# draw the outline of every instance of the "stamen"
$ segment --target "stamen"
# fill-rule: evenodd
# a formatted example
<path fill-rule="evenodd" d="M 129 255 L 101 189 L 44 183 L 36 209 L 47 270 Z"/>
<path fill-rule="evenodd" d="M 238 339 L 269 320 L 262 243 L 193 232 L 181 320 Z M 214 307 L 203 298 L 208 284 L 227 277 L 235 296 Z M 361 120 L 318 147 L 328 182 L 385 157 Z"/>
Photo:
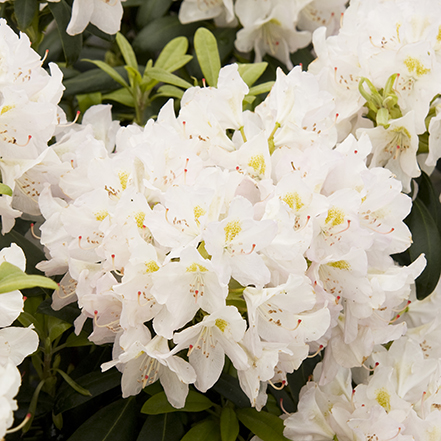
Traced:
<path fill-rule="evenodd" d="M 307 358 L 313 358 L 319 354 L 322 350 L 325 347 L 322 345 L 320 345 L 318 350 L 313 354 L 307 356 Z"/>
<path fill-rule="evenodd" d="M 329 235 L 333 236 L 332 235 L 340 234 L 348 230 L 350 226 L 351 220 L 347 220 L 347 225 L 348 223 L 347 227 L 342 230 L 338 232 L 334 232 Z"/>
<path fill-rule="evenodd" d="M 390 438 L 384 441 L 390 441 L 394 439 L 399 435 L 401 431 L 401 427 L 399 427 L 398 430 L 397 434 L 391 438 Z"/>
<path fill-rule="evenodd" d="M 379 234 L 386 235 L 392 233 L 395 229 L 392 227 L 389 231 L 385 232 L 383 232 L 379 231 L 374 228 L 369 226 L 370 225 L 366 225 L 367 228 Z"/>
<path fill-rule="evenodd" d="M 35 238 L 39 240 L 41 240 L 41 237 L 37 235 L 36 234 L 34 231 L 34 223 L 31 223 L 30 226 L 31 235 Z"/>
<path fill-rule="evenodd" d="M 24 147 L 27 146 L 32 138 L 32 135 L 28 135 L 28 139 L 25 144 L 18 144 L 15 139 L 14 137 L 14 141 L 16 141 L 12 143 L 20 147 Z"/>
<path fill-rule="evenodd" d="M 376 362 L 373 368 L 371 368 L 367 367 L 363 362 L 361 366 L 363 367 L 370 372 L 376 371 L 374 370 L 378 367 L 379 363 L 377 362 Z"/>
<path fill-rule="evenodd" d="M 59 127 L 63 127 L 64 128 L 72 126 L 77 122 L 81 113 L 82 112 L 78 111 L 77 110 L 76 115 L 73 121 L 69 123 L 63 124 L 61 125 L 60 123 Z"/>
<path fill-rule="evenodd" d="M 421 399 L 420 407 L 421 409 L 422 419 L 425 420 L 425 414 L 424 407 L 423 405 L 427 395 L 427 392 L 425 391 L 423 391 Z"/>
<path fill-rule="evenodd" d="M 116 269 L 115 262 L 115 254 L 113 254 L 111 255 L 112 263 L 112 271 L 116 274 L 120 276 L 124 276 L 123 268 L 121 271 L 120 271 Z"/>
<path fill-rule="evenodd" d="M 281 390 L 286 386 L 286 382 L 284 379 L 281 383 L 281 386 L 277 386 L 273 384 L 271 380 L 268 380 L 268 383 L 276 390 Z"/>
<path fill-rule="evenodd" d="M 207 87 L 205 78 L 202 78 L 202 83 L 204 88 Z"/>
<path fill-rule="evenodd" d="M 408 307 L 411 303 L 411 300 L 408 300 L 405 307 L 400 310 L 390 309 L 393 311 L 399 313 L 397 314 L 401 314 L 405 312 Z"/>
<path fill-rule="evenodd" d="M 8 434 L 17 432 L 23 428 L 31 418 L 32 417 L 32 413 L 28 413 L 22 422 L 17 426 L 13 428 L 6 430 L 6 432 L 4 433 Z"/>
<path fill-rule="evenodd" d="M 46 49 L 45 53 L 42 59 L 41 60 L 41 64 L 42 66 L 47 58 L 49 51 L 50 50 Z"/>
<path fill-rule="evenodd" d="M 279 407 L 280 407 L 284 414 L 289 415 L 290 415 L 290 413 L 286 411 L 283 405 L 283 398 L 280 398 L 279 403 Z"/>
<path fill-rule="evenodd" d="M 93 245 L 89 247 L 83 247 L 81 244 L 82 236 L 80 236 L 82 235 L 78 236 L 78 245 L 80 249 L 85 250 L 90 250 L 96 248 L 97 245 Z"/>
<path fill-rule="evenodd" d="M 98 312 L 96 309 L 94 312 L 94 324 L 99 328 L 107 328 L 110 330 L 115 332 L 115 328 L 114 330 L 111 325 L 118 324 L 117 329 L 119 326 L 119 319 L 113 321 L 103 325 L 98 324 L 97 320 Z"/>

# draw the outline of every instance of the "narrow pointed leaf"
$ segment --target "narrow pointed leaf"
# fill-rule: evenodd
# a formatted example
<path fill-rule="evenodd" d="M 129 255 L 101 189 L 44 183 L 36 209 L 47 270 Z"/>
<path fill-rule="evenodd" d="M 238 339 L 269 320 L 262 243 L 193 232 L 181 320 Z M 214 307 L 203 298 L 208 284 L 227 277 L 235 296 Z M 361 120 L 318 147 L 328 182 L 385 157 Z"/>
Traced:
<path fill-rule="evenodd" d="M 193 86 L 191 84 L 177 76 L 160 68 L 154 67 L 148 70 L 148 75 L 156 81 L 165 83 L 180 87 L 186 89 Z"/>
<path fill-rule="evenodd" d="M 104 95 L 103 94 L 103 99 L 106 100 L 110 100 L 118 102 L 126 106 L 131 107 L 135 107 L 135 105 L 134 98 L 132 94 L 128 89 L 122 88 Z"/>
<path fill-rule="evenodd" d="M 224 441 L 235 441 L 239 433 L 239 423 L 235 411 L 231 408 L 226 407 L 222 409 L 220 420 L 221 440 Z"/>
<path fill-rule="evenodd" d="M 138 64 L 135 53 L 132 47 L 126 38 L 119 31 L 116 35 L 116 41 L 126 63 L 129 66 L 136 70 L 138 69 Z"/>
<path fill-rule="evenodd" d="M 196 425 L 191 428 L 182 439 L 181 441 L 216 441 L 220 440 L 219 426 L 218 423 L 210 419 L 208 419 Z"/>
<path fill-rule="evenodd" d="M 207 409 L 213 406 L 213 403 L 203 394 L 190 390 L 184 407 L 179 409 L 174 408 L 168 401 L 165 392 L 161 392 L 153 396 L 146 401 L 142 407 L 141 412 L 151 415 L 154 415 L 179 411 L 194 412 L 199 412 Z"/>
<path fill-rule="evenodd" d="M 285 437 L 283 435 L 283 431 L 284 427 L 283 422 L 279 417 L 264 411 L 258 412 L 255 408 L 237 409 L 237 415 L 239 419 L 247 428 L 264 441 L 290 441 Z"/>
<path fill-rule="evenodd" d="M 175 98 L 180 99 L 181 99 L 184 93 L 185 92 L 181 89 L 171 85 L 164 85 L 159 88 L 154 98 L 162 96 Z"/>
<path fill-rule="evenodd" d="M 221 63 L 216 39 L 212 33 L 206 28 L 200 28 L 195 32 L 194 45 L 199 64 L 202 72 L 209 86 L 216 87 L 221 66 Z"/>
<path fill-rule="evenodd" d="M 123 77 L 112 67 L 103 61 L 97 60 L 84 59 L 83 61 L 89 62 L 94 64 L 104 71 L 105 72 L 114 80 L 124 87 L 129 88 L 129 86 Z"/>
<path fill-rule="evenodd" d="M 239 73 L 246 84 L 250 87 L 259 79 L 267 67 L 268 63 L 264 62 L 259 63 L 245 64 L 239 64 L 238 69 Z"/>
<path fill-rule="evenodd" d="M 55 369 L 56 372 L 60 374 L 63 378 L 74 390 L 82 395 L 87 396 L 92 396 L 91 392 L 88 390 L 84 388 L 74 381 L 68 374 L 63 371 L 59 369 Z"/>
<path fill-rule="evenodd" d="M 274 84 L 274 81 L 268 81 L 270 82 L 263 83 L 250 88 L 249 93 L 249 95 L 257 95 L 265 93 L 268 93 L 272 88 Z"/>

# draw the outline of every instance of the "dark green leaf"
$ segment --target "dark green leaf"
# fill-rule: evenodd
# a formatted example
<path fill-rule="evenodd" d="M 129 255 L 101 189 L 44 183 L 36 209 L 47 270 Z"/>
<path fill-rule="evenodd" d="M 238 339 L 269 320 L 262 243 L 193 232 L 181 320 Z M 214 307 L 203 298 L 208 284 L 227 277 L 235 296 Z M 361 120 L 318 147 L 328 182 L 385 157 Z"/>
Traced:
<path fill-rule="evenodd" d="M 135 399 L 131 398 L 117 401 L 101 409 L 91 417 L 81 426 L 73 434 L 68 441 L 132 441 L 136 440 L 137 431 L 136 426 L 136 420 L 137 416 Z"/>
<path fill-rule="evenodd" d="M 228 374 L 222 373 L 220 377 L 213 387 L 213 391 L 214 390 L 221 395 L 229 400 L 233 403 L 240 408 L 250 407 L 250 402 L 248 398 L 241 388 L 238 380 Z"/>
<path fill-rule="evenodd" d="M 38 10 L 38 0 L 15 0 L 14 5 L 14 10 L 20 30 L 24 31 L 27 28 L 31 25 L 34 18 Z"/>
<path fill-rule="evenodd" d="M 73 325 L 64 321 L 52 316 L 48 316 L 47 321 L 48 319 L 49 337 L 50 341 L 52 342 L 61 335 Z"/>
<path fill-rule="evenodd" d="M 197 30 L 194 37 L 194 45 L 198 61 L 203 74 L 209 86 L 216 87 L 221 66 L 220 58 L 216 39 L 212 33 L 207 29 L 202 27 Z"/>
<path fill-rule="evenodd" d="M 199 24 L 195 23 L 184 25 L 181 24 L 177 16 L 165 16 L 153 21 L 141 30 L 133 42 L 133 46 L 136 52 L 153 52 L 160 51 L 169 42 L 175 38 L 181 36 L 192 37 Z"/>
<path fill-rule="evenodd" d="M 284 427 L 283 422 L 279 417 L 264 411 L 259 412 L 253 408 L 249 408 L 245 409 L 237 409 L 237 415 L 239 419 L 247 428 L 264 441 L 290 441 L 285 437 L 283 435 L 283 431 Z"/>
<path fill-rule="evenodd" d="M 92 372 L 81 377 L 76 380 L 76 384 L 89 391 L 91 395 L 83 395 L 79 393 L 66 384 L 63 384 L 59 389 L 55 400 L 54 413 L 58 414 L 74 408 L 88 401 L 93 398 L 110 390 L 120 385 L 121 375 L 116 369 L 112 369 L 103 373 L 101 372 Z"/>
<path fill-rule="evenodd" d="M 417 298 L 421 300 L 431 294 L 439 281 L 441 270 L 441 238 L 436 224 L 427 208 L 418 197 L 414 201 L 411 212 L 405 220 L 412 233 L 412 238 L 413 242 L 409 250 L 410 257 L 413 262 L 422 253 L 424 253 L 427 261 L 426 267 L 421 275 L 415 280 L 417 294 Z"/>
<path fill-rule="evenodd" d="M 213 33 L 216 38 L 220 57 L 221 61 L 225 62 L 222 64 L 227 64 L 230 57 L 234 49 L 234 43 L 236 36 L 237 28 L 232 28 L 229 27 L 225 28 L 217 28 L 213 29 Z"/>
<path fill-rule="evenodd" d="M 145 423 L 138 436 L 137 441 L 180 441 L 185 432 L 184 427 L 179 414 L 175 413 L 170 414 L 154 415 L 149 415 Z"/>
<path fill-rule="evenodd" d="M 312 54 L 311 49 L 312 51 L 312 45 L 308 46 L 308 47 L 301 49 L 290 55 L 291 60 L 294 66 L 299 65 L 301 64 L 303 70 L 307 70 L 309 65 L 315 58 Z"/>
<path fill-rule="evenodd" d="M 141 5 L 138 11 L 136 19 L 137 25 L 141 28 L 161 17 L 167 12 L 169 8 L 172 3 L 172 0 L 144 0 Z"/>
<path fill-rule="evenodd" d="M 55 317 L 68 323 L 73 323 L 80 313 L 80 311 L 76 302 L 65 306 L 61 310 L 56 311 L 51 307 L 52 299 L 48 298 L 41 302 L 38 307 L 37 312 L 43 314 Z"/>
<path fill-rule="evenodd" d="M 441 235 L 441 205 L 438 194 L 434 187 L 432 182 L 428 175 L 424 172 L 422 172 L 420 177 L 417 179 L 418 185 L 418 198 L 426 207 L 430 213 L 437 226 Z"/>
<path fill-rule="evenodd" d="M 65 343 L 67 348 L 68 347 L 72 347 L 89 346 L 94 344 L 88 340 L 88 334 L 83 331 L 78 336 L 73 332 L 69 335 Z"/>
<path fill-rule="evenodd" d="M 203 394 L 190 390 L 183 408 L 177 409 L 168 402 L 165 392 L 161 392 L 153 396 L 146 401 L 140 412 L 151 415 L 155 415 L 179 411 L 194 412 L 199 412 L 207 409 L 213 406 L 213 403 Z"/>
<path fill-rule="evenodd" d="M 196 425 L 191 428 L 180 441 L 216 441 L 220 440 L 220 434 L 219 427 L 218 423 L 210 419 L 207 419 Z"/>
<path fill-rule="evenodd" d="M 65 56 L 67 65 L 71 65 L 77 61 L 80 55 L 82 48 L 82 35 L 70 36 L 65 32 L 71 17 L 71 9 L 65 0 L 61 0 L 60 2 L 52 2 L 48 3 L 48 6 L 53 15 L 57 25 Z"/>
<path fill-rule="evenodd" d="M 66 373 L 60 369 L 55 369 L 55 371 L 59 373 L 70 387 L 74 389 L 75 391 L 84 396 L 87 396 L 92 397 L 92 395 L 90 391 L 84 388 L 77 383 Z"/>
<path fill-rule="evenodd" d="M 222 441 L 235 441 L 239 433 L 239 425 L 235 411 L 231 408 L 227 407 L 222 409 L 220 420 L 220 425 L 221 437 Z"/>
<path fill-rule="evenodd" d="M 68 80 L 64 81 L 65 90 L 63 95 L 70 96 L 84 93 L 103 92 L 120 88 L 120 85 L 106 73 L 100 69 L 92 69 Z M 128 81 L 127 73 L 123 66 L 119 66 L 114 69 L 126 81 Z"/>
<path fill-rule="evenodd" d="M 267 66 L 267 62 L 260 62 L 262 63 L 243 64 L 239 64 L 238 69 L 239 73 L 246 84 L 250 87 L 259 79 L 265 70 Z"/>

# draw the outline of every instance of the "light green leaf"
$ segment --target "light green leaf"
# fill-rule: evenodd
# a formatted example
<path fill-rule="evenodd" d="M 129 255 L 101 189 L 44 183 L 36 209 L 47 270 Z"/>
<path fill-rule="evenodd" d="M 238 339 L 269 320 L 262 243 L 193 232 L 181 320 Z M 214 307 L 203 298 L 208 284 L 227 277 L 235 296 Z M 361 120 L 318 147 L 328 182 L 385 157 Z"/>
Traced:
<path fill-rule="evenodd" d="M 0 294 L 23 289 L 31 288 L 37 286 L 50 289 L 58 289 L 58 285 L 52 280 L 43 276 L 33 275 L 27 275 L 17 267 L 7 262 L 3 262 L 0 266 Z"/>
<path fill-rule="evenodd" d="M 256 409 L 252 408 L 237 409 L 237 416 L 244 425 L 256 435 L 264 441 L 290 441 L 285 437 L 283 435 L 283 428 L 284 430 L 283 420 L 276 416 L 263 411 L 258 412 Z"/>
<path fill-rule="evenodd" d="M 76 391 L 82 395 L 87 396 L 92 396 L 92 395 L 89 390 L 86 389 L 82 387 L 77 383 L 66 373 L 60 369 L 55 369 L 56 372 L 60 374 L 67 383 Z"/>
<path fill-rule="evenodd" d="M 125 61 L 127 65 L 131 67 L 137 71 L 138 67 L 138 64 L 135 53 L 132 47 L 126 38 L 119 31 L 116 35 L 116 41 Z"/>
<path fill-rule="evenodd" d="M 270 82 L 263 83 L 250 88 L 249 93 L 249 95 L 258 95 L 264 93 L 268 93 L 272 88 L 275 82 L 273 81 L 268 81 Z"/>
<path fill-rule="evenodd" d="M 102 94 L 99 92 L 92 92 L 94 93 L 82 94 L 78 94 L 77 97 L 79 109 L 82 114 L 84 114 L 88 109 L 94 105 L 97 105 L 102 103 Z"/>
<path fill-rule="evenodd" d="M 217 441 L 220 439 L 219 428 L 219 424 L 211 419 L 207 419 L 196 425 L 191 428 L 181 440 L 182 441 Z"/>
<path fill-rule="evenodd" d="M 103 96 L 103 100 L 110 100 L 115 101 L 129 107 L 135 107 L 135 104 L 134 99 L 132 94 L 128 89 L 122 88 L 104 95 Z"/>
<path fill-rule="evenodd" d="M 239 433 L 239 425 L 235 411 L 231 408 L 226 407 L 222 409 L 220 420 L 220 425 L 221 437 L 222 441 L 235 441 Z"/>
<path fill-rule="evenodd" d="M 113 79 L 120 84 L 120 85 L 129 89 L 129 86 L 122 76 L 112 67 L 106 63 L 102 61 L 98 60 L 83 59 L 83 61 L 89 62 L 94 64 L 104 71 L 105 72 Z"/>
<path fill-rule="evenodd" d="M 264 62 L 259 63 L 245 64 L 239 64 L 238 69 L 239 74 L 247 85 L 251 87 L 263 73 L 267 67 L 268 63 Z"/>
<path fill-rule="evenodd" d="M 175 75 L 160 68 L 154 67 L 148 70 L 148 76 L 157 81 L 173 85 L 187 89 L 188 88 L 193 86 L 186 81 Z"/>
<path fill-rule="evenodd" d="M 12 189 L 8 186 L 6 184 L 0 183 L 0 194 L 4 194 L 10 196 L 12 196 Z"/>
<path fill-rule="evenodd" d="M 150 415 L 154 415 L 179 411 L 192 412 L 199 412 L 207 409 L 213 406 L 213 403 L 203 394 L 190 390 L 184 407 L 179 409 L 174 408 L 168 401 L 165 392 L 161 392 L 153 396 L 146 401 L 142 407 L 141 412 Z"/>
<path fill-rule="evenodd" d="M 221 66 L 217 43 L 216 39 L 212 33 L 206 28 L 199 28 L 196 32 L 194 38 L 194 45 L 199 64 L 203 74 L 209 86 L 216 87 Z"/>
<path fill-rule="evenodd" d="M 174 39 L 167 44 L 161 52 L 156 62 L 155 63 L 155 67 L 164 69 L 169 72 L 172 72 L 178 69 L 190 61 L 192 58 L 191 56 L 186 54 L 188 47 L 188 39 L 182 36 Z"/>
<path fill-rule="evenodd" d="M 168 85 L 164 85 L 159 88 L 154 98 L 162 96 L 175 98 L 180 99 L 181 99 L 184 93 L 182 90 L 174 86 Z"/>

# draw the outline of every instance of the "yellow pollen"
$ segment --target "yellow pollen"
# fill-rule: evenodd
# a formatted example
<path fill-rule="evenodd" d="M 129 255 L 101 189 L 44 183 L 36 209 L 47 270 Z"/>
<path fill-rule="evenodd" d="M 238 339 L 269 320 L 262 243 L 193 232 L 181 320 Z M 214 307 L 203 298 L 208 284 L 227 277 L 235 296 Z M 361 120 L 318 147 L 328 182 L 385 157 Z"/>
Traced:
<path fill-rule="evenodd" d="M 99 211 L 94 213 L 94 215 L 97 221 L 101 221 L 105 219 L 109 214 L 107 210 L 101 210 Z"/>
<path fill-rule="evenodd" d="M 225 241 L 227 242 L 231 242 L 241 231 L 241 224 L 239 220 L 234 220 L 229 222 L 228 222 L 226 226 L 224 227 L 225 235 Z"/>
<path fill-rule="evenodd" d="M 186 272 L 206 272 L 209 270 L 206 268 L 202 265 L 196 263 L 192 263 L 191 265 L 186 268 Z"/>
<path fill-rule="evenodd" d="M 215 324 L 222 332 L 224 332 L 228 325 L 228 324 L 225 320 L 221 319 L 217 318 L 219 319 L 216 319 Z"/>
<path fill-rule="evenodd" d="M 159 270 L 159 267 L 157 263 L 153 260 L 152 260 L 148 262 L 145 262 L 145 266 L 146 268 L 145 272 L 147 273 L 151 273 L 155 272 Z"/>
<path fill-rule="evenodd" d="M 2 115 L 8 111 L 16 107 L 12 105 L 5 105 L 7 106 L 3 106 L 1 111 L 0 114 L 2 114 Z"/>
<path fill-rule="evenodd" d="M 436 39 L 437 41 L 441 43 L 441 27 L 440 25 Z"/>
<path fill-rule="evenodd" d="M 251 157 L 248 166 L 252 167 L 256 173 L 262 175 L 264 174 L 266 170 L 266 166 L 265 161 L 263 154 L 259 154 L 261 155 L 256 155 Z"/>
<path fill-rule="evenodd" d="M 193 210 L 194 214 L 194 218 L 198 226 L 200 225 L 199 218 L 202 216 L 206 214 L 206 212 L 203 208 L 198 205 L 196 206 L 195 206 Z"/>
<path fill-rule="evenodd" d="M 118 175 L 121 185 L 121 186 L 124 191 L 127 187 L 127 185 L 129 177 L 129 172 L 122 170 L 121 169 L 118 173 Z"/>
<path fill-rule="evenodd" d="M 282 199 L 291 209 L 299 210 L 304 206 L 298 193 L 296 192 L 288 192 L 290 193 L 286 193 Z"/>
<path fill-rule="evenodd" d="M 351 268 L 350 264 L 347 261 L 343 260 L 339 260 L 341 261 L 331 262 L 326 265 L 333 267 L 334 268 L 335 268 L 343 270 L 350 270 Z"/>
<path fill-rule="evenodd" d="M 390 399 L 391 398 L 389 393 L 388 392 L 385 388 L 381 388 L 381 389 L 376 390 L 376 401 L 388 412 L 391 410 Z"/>
<path fill-rule="evenodd" d="M 399 29 L 400 31 L 401 23 L 397 23 L 396 26 L 396 32 L 399 43 L 400 42 Z"/>
<path fill-rule="evenodd" d="M 423 64 L 416 58 L 409 56 L 404 60 L 404 63 L 410 73 L 415 72 L 417 76 L 422 76 L 429 73 L 430 69 L 429 68 L 425 68 Z"/>
<path fill-rule="evenodd" d="M 343 223 L 345 218 L 345 214 L 344 211 L 339 208 L 332 206 L 328 211 L 328 215 L 325 221 L 326 224 L 331 223 L 332 226 L 336 226 L 341 224 Z"/>
<path fill-rule="evenodd" d="M 138 212 L 134 214 L 134 218 L 137 224 L 138 228 L 142 228 L 144 226 L 145 214 L 144 212 Z"/>

